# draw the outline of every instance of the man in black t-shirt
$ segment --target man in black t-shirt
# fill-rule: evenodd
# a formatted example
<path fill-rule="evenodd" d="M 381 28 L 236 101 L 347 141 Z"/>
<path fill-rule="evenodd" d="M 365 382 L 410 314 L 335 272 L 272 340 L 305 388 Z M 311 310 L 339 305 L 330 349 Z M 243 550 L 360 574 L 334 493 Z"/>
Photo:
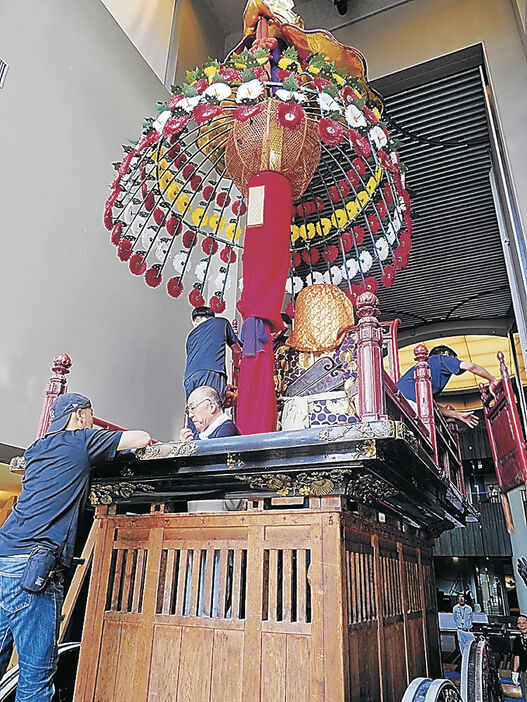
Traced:
<path fill-rule="evenodd" d="M 520 615 L 517 621 L 517 625 L 520 631 L 520 635 L 514 640 L 512 652 L 514 656 L 513 661 L 513 668 L 512 679 L 515 684 L 521 684 L 524 700 L 527 692 L 527 615 Z"/>
<path fill-rule="evenodd" d="M 45 436 L 32 444 L 25 453 L 26 466 L 19 498 L 10 515 L 0 530 L 0 679 L 5 673 L 14 644 L 17 650 L 19 663 L 19 677 L 16 700 L 27 702 L 50 702 L 54 692 L 52 681 L 57 662 L 57 641 L 63 597 L 62 571 L 71 564 L 79 516 L 85 505 L 88 493 L 91 468 L 114 458 L 117 451 L 145 447 L 150 441 L 150 435 L 143 431 L 109 431 L 93 428 L 93 414 L 90 399 L 75 393 L 68 393 L 57 397 L 51 409 L 51 423 Z M 38 583 L 28 591 L 22 587 L 26 568 L 34 569 L 41 561 L 42 554 L 50 565 L 47 571 L 36 570 L 42 589 L 38 591 Z"/>

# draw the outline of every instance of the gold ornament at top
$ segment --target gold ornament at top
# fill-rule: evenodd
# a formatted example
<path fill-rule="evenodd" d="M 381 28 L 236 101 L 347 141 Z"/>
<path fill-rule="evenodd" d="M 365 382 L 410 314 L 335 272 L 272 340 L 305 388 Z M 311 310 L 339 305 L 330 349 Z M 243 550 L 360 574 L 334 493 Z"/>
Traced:
<path fill-rule="evenodd" d="M 244 13 L 245 25 L 253 19 L 253 16 L 256 12 L 256 16 L 265 16 L 271 18 L 275 18 L 281 22 L 289 24 L 293 24 L 299 27 L 303 28 L 304 24 L 302 20 L 293 10 L 295 4 L 293 0 L 266 0 L 265 2 L 261 0 L 248 0 Z"/>
<path fill-rule="evenodd" d="M 352 303 L 343 291 L 335 285 L 325 284 L 314 284 L 303 289 L 299 294 L 295 305 L 294 330 L 287 340 L 286 345 L 300 351 L 309 352 L 316 352 L 333 350 L 342 342 L 346 333 L 355 323 Z"/>

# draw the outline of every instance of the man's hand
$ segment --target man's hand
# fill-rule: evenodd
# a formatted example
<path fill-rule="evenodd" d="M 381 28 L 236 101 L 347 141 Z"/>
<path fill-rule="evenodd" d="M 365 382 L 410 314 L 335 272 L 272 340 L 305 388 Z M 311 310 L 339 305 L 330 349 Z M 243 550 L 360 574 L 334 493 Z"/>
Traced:
<path fill-rule="evenodd" d="M 479 418 L 472 412 L 456 412 L 456 419 L 460 420 L 466 424 L 471 428 L 475 428 L 479 422 Z"/>
<path fill-rule="evenodd" d="M 180 441 L 185 442 L 191 441 L 194 438 L 192 430 L 188 427 L 185 427 L 181 429 L 179 433 L 179 437 Z"/>
<path fill-rule="evenodd" d="M 500 380 L 496 378 L 494 378 L 494 379 L 490 381 L 489 386 L 490 391 L 493 396 L 496 397 L 496 391 L 497 387 L 499 384 Z"/>
<path fill-rule="evenodd" d="M 516 685 L 519 685 L 519 672 L 512 672 L 512 675 L 511 675 L 513 683 Z"/>

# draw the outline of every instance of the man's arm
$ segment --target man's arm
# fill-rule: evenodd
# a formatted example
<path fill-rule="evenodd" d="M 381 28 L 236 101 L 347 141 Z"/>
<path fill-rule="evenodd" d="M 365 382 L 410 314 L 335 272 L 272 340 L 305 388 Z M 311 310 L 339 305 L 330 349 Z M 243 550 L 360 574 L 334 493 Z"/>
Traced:
<path fill-rule="evenodd" d="M 150 443 L 151 439 L 150 435 L 146 432 L 141 430 L 123 431 L 117 450 L 120 451 L 141 448 L 146 446 Z"/>
<path fill-rule="evenodd" d="M 449 409 L 441 405 L 438 405 L 439 410 L 443 416 L 447 417 L 451 417 L 464 422 L 466 424 L 471 428 L 473 428 L 477 426 L 479 422 L 478 416 L 471 412 L 462 412 L 455 410 Z"/>
<path fill-rule="evenodd" d="M 460 361 L 460 369 L 465 371 L 466 370 L 489 381 L 491 390 L 494 390 L 499 381 L 496 377 L 491 374 L 488 370 L 478 364 L 468 361 Z"/>

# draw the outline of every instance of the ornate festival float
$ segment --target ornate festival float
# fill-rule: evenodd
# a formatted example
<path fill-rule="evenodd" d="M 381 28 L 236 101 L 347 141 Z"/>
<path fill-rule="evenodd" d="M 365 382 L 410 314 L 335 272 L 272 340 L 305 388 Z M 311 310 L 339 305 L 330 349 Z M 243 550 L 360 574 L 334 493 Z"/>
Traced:
<path fill-rule="evenodd" d="M 222 313 L 234 298 L 243 321 L 244 354 L 234 376 L 238 389 L 235 412 L 243 436 L 203 441 L 157 443 L 98 470 L 90 498 L 97 505 L 92 572 L 74 700 L 303 700 L 397 702 L 415 677 L 424 678 L 410 694 L 425 699 L 459 699 L 446 681 L 429 688 L 441 672 L 431 545 L 433 536 L 464 522 L 471 511 L 463 496 L 463 474 L 455 423 L 444 419 L 433 402 L 426 347 L 416 347 L 417 413 L 398 391 L 397 322 L 378 322 L 377 286 L 390 287 L 409 259 L 412 228 L 404 170 L 383 118 L 383 101 L 367 84 L 365 61 L 357 50 L 341 45 L 327 31 L 306 31 L 287 2 L 249 0 L 244 12 L 244 38 L 223 62 L 212 60 L 190 73 L 126 152 L 105 207 L 104 220 L 120 260 L 151 288 L 164 287 L 169 296 Z M 273 336 L 283 329 L 283 309 L 294 319 L 294 329 L 285 346 L 273 351 Z M 217 499 L 223 502 L 217 512 L 189 511 L 188 502 Z"/>

